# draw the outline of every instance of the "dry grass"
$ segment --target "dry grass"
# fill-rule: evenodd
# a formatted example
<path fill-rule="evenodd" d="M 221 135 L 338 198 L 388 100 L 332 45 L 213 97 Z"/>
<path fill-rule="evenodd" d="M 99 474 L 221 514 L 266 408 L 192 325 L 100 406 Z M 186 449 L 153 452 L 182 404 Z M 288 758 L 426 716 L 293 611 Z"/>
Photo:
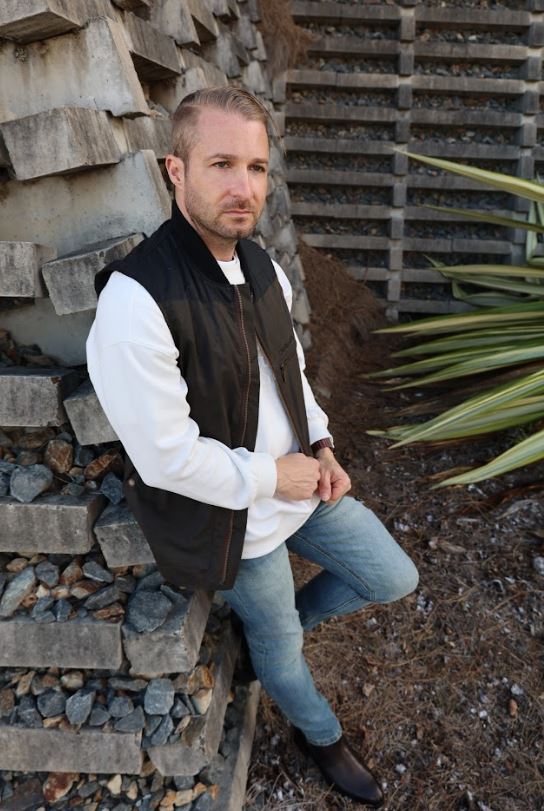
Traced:
<path fill-rule="evenodd" d="M 260 0 L 259 7 L 261 14 L 261 20 L 257 27 L 261 30 L 267 54 L 268 64 L 271 75 L 275 76 L 288 68 L 296 66 L 306 57 L 308 46 L 315 40 L 316 36 L 296 25 L 291 14 L 289 0 Z"/>

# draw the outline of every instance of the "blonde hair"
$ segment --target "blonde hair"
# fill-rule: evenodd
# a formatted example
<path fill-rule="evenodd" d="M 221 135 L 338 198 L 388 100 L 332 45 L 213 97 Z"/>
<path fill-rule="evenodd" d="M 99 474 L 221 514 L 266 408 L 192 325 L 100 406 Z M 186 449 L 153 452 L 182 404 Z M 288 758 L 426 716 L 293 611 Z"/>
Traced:
<path fill-rule="evenodd" d="M 229 86 L 218 86 L 194 91 L 182 99 L 172 116 L 171 152 L 187 164 L 190 153 L 196 142 L 197 138 L 196 132 L 200 109 L 207 106 L 222 110 L 239 115 L 248 120 L 262 121 L 269 134 L 269 125 L 276 136 L 281 139 L 276 123 L 264 103 L 256 96 L 246 90 Z"/>

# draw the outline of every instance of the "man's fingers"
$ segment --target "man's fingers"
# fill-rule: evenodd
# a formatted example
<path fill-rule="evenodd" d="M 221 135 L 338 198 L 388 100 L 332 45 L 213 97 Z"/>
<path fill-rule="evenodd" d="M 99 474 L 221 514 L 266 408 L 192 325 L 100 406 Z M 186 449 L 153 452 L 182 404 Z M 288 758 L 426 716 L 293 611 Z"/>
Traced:
<path fill-rule="evenodd" d="M 322 501 L 327 501 L 331 496 L 331 492 L 330 471 L 324 471 L 320 478 L 319 487 L 319 495 Z"/>

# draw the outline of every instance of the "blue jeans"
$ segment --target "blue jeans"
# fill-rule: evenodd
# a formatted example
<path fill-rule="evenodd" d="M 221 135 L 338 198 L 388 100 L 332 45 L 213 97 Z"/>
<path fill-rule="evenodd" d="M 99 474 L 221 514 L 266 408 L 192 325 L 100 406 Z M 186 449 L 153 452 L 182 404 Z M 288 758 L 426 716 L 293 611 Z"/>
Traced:
<path fill-rule="evenodd" d="M 393 602 L 414 591 L 418 583 L 418 570 L 373 512 L 353 497 L 345 495 L 337 501 L 329 503 L 322 500 L 300 529 L 270 553 L 256 558 L 242 559 L 233 588 L 219 592 L 242 620 L 254 670 L 263 687 L 292 724 L 300 728 L 309 742 L 319 745 L 331 744 L 340 738 L 342 731 L 340 723 L 323 694 L 317 690 L 303 654 L 303 632 L 331 617 L 350 613 L 368 604 Z M 320 565 L 324 569 L 295 593 L 288 550 Z"/>

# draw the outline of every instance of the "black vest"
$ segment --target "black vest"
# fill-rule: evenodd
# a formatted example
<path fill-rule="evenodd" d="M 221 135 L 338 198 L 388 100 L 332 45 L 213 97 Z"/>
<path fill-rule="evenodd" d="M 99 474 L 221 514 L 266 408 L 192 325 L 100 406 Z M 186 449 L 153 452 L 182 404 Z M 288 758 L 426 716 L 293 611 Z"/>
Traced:
<path fill-rule="evenodd" d="M 95 275 L 94 286 L 98 297 L 113 271 L 122 272 L 142 284 L 158 304 L 179 351 L 178 366 L 188 388 L 187 398 L 192 417 L 198 424 L 201 436 L 212 437 L 231 448 L 242 447 L 254 451 L 257 430 L 259 398 L 258 338 L 272 369 L 301 451 L 311 456 L 306 412 L 292 320 L 271 259 L 257 243 L 242 238 L 235 247 L 247 282 L 240 285 L 231 285 L 204 242 L 173 201 L 171 217 L 123 259 L 112 262 Z M 176 585 L 210 589 L 227 589 L 233 586 L 240 562 L 247 521 L 247 509 L 233 510 L 201 502 L 173 492 L 145 485 L 125 449 L 124 491 L 127 502 L 148 542 L 159 569 L 165 578 Z"/>

